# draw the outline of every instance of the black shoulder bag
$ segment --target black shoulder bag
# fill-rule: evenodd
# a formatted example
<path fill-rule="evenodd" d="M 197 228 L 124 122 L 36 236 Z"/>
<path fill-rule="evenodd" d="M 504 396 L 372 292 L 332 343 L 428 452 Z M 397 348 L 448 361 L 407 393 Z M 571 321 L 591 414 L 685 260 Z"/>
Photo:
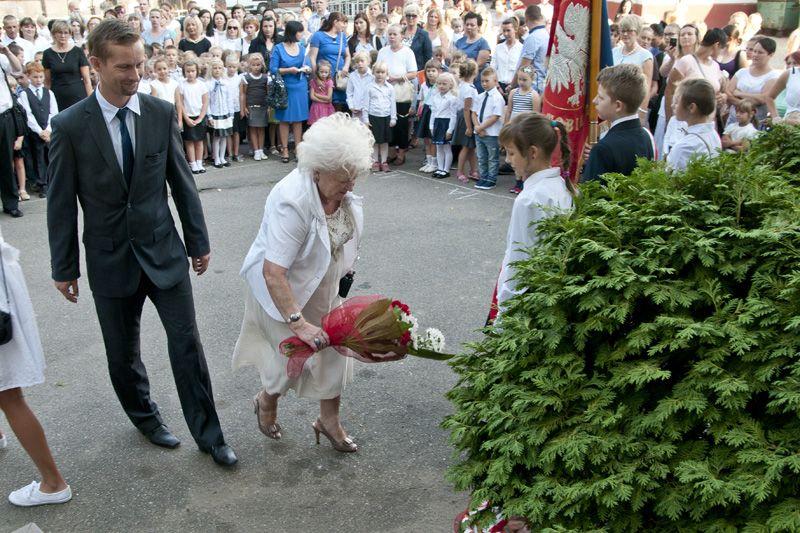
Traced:
<path fill-rule="evenodd" d="M 2 272 L 4 289 L 5 289 L 8 311 L 0 311 L 0 345 L 6 344 L 13 338 L 13 333 L 10 300 L 7 285 L 6 276 L 3 263 L 1 245 L 0 246 L 0 271 Z"/>

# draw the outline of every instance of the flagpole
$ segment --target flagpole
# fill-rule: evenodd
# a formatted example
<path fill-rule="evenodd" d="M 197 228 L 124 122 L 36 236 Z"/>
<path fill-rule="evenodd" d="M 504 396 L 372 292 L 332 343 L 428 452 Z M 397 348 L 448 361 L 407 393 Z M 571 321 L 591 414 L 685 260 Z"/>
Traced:
<path fill-rule="evenodd" d="M 598 84 L 597 79 L 600 71 L 601 51 L 601 36 L 603 5 L 604 0 L 591 0 L 591 19 L 590 46 L 589 50 L 590 54 L 589 88 L 587 104 L 589 108 L 589 117 L 590 123 L 589 138 L 589 142 L 593 144 L 598 142 L 599 133 L 598 118 L 597 111 L 593 102 L 598 93 Z"/>

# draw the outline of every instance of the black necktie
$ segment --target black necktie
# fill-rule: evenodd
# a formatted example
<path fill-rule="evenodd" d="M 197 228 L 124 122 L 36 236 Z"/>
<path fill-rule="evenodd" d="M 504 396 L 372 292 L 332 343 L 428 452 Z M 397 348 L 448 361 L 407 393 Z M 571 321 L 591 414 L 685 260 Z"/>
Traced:
<path fill-rule="evenodd" d="M 120 129 L 122 153 L 122 168 L 125 181 L 130 187 L 131 178 L 133 173 L 134 161 L 134 152 L 131 139 L 128 128 L 127 129 L 126 117 L 129 108 L 120 108 L 117 113 L 116 116 L 120 123 Z"/>
<path fill-rule="evenodd" d="M 479 114 L 479 123 L 482 123 L 483 121 L 484 112 L 486 107 L 489 96 L 489 91 L 486 91 L 484 100 L 483 100 Z"/>

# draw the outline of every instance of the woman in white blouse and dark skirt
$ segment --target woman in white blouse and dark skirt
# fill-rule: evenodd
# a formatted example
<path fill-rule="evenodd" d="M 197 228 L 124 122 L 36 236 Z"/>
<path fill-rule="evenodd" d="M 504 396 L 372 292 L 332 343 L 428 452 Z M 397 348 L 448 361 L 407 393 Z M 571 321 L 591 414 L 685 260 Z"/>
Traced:
<path fill-rule="evenodd" d="M 353 361 L 330 348 L 327 336 L 320 326 L 322 317 L 342 302 L 339 295 L 340 280 L 353 269 L 363 229 L 362 199 L 352 194 L 356 179 L 370 172 L 373 139 L 366 125 L 342 113 L 335 113 L 316 122 L 305 133 L 297 151 L 298 167 L 278 183 L 269 194 L 259 232 L 246 257 L 241 273 L 248 285 L 243 323 L 233 356 L 233 368 L 251 365 L 258 369 L 263 387 L 253 400 L 259 428 L 269 438 L 280 439 L 283 431 L 277 420 L 278 399 L 292 388 L 298 396 L 320 401 L 320 417 L 312 424 L 316 435 L 324 434 L 337 451 L 354 453 L 358 448 L 341 425 L 339 416 L 340 396 L 346 385 L 352 379 Z M 279 345 L 283 340 L 297 335 L 316 352 L 306 363 L 299 378 L 290 378 L 287 373 L 288 358 L 280 354 Z"/>

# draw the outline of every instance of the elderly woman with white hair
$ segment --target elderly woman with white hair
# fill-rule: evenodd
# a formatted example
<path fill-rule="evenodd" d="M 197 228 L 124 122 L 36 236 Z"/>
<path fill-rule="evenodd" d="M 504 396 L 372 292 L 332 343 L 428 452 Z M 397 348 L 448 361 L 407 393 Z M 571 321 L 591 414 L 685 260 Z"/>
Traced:
<path fill-rule="evenodd" d="M 258 369 L 263 386 L 253 401 L 260 431 L 272 439 L 281 439 L 281 428 L 277 421 L 278 398 L 293 389 L 298 396 L 320 401 L 320 416 L 312 425 L 319 443 L 319 433 L 327 437 L 335 449 L 341 452 L 355 452 L 358 448 L 342 427 L 339 417 L 340 396 L 347 383 L 351 381 L 353 360 L 330 348 L 327 336 L 320 326 L 321 318 L 340 303 L 340 280 L 352 271 L 363 229 L 363 213 L 361 199 L 352 193 L 357 177 L 368 175 L 372 164 L 373 137 L 366 126 L 342 113 L 335 113 L 316 122 L 305 133 L 297 149 L 298 167 L 274 186 L 268 197 L 259 232 L 244 262 L 241 272 L 249 287 L 241 331 L 233 355 L 233 368 L 252 365 Z M 279 343 L 293 336 L 299 337 L 316 352 L 307 362 L 299 378 L 290 378 L 287 373 L 287 358 L 279 352 Z"/>

